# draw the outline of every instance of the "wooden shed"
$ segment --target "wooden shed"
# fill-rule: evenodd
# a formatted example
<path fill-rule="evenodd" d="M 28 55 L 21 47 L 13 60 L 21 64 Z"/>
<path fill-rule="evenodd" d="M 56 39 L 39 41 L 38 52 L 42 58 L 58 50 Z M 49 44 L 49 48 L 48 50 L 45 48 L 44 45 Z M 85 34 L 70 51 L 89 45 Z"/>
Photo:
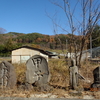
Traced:
<path fill-rule="evenodd" d="M 12 63 L 24 63 L 31 57 L 35 55 L 40 55 L 47 59 L 48 62 L 48 56 L 44 50 L 40 49 L 27 46 L 23 46 L 21 47 L 20 47 L 12 51 Z"/>

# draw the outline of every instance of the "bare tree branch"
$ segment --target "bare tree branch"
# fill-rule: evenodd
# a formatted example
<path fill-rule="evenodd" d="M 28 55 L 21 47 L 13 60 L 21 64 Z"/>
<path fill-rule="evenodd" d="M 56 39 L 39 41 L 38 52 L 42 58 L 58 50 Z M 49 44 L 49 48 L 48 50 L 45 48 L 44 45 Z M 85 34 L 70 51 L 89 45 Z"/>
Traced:
<path fill-rule="evenodd" d="M 87 40 L 91 35 L 94 29 L 95 25 L 99 22 L 100 18 L 100 3 L 99 5 L 98 0 L 79 0 L 75 1 L 75 3 L 74 7 L 71 7 L 70 0 L 62 0 L 62 1 L 61 5 L 60 3 L 57 2 L 59 1 L 53 2 L 56 0 L 53 0 L 52 4 L 53 4 L 62 9 L 63 12 L 65 13 L 67 21 L 69 25 L 70 30 L 72 35 L 71 36 L 71 42 L 69 42 L 70 44 L 69 43 L 70 47 L 70 52 L 72 51 L 71 49 L 72 45 L 74 47 L 74 51 L 76 57 L 77 55 L 78 51 L 78 49 L 80 50 L 80 54 L 78 58 L 79 64 L 80 65 L 81 58 L 82 54 L 82 50 L 83 51 L 86 44 L 85 44 Z M 67 30 L 60 25 L 56 23 L 54 19 L 52 17 L 48 16 L 52 21 L 55 26 L 60 28 L 64 31 L 68 33 L 69 33 L 68 30 Z M 78 44 L 77 43 L 77 42 L 74 36 L 76 31 L 77 31 L 80 36 L 81 33 L 81 39 L 82 37 L 80 45 Z M 82 8 L 80 12 L 81 17 L 80 18 L 79 20 L 76 16 L 76 15 L 75 11 L 77 10 L 77 6 L 81 6 Z M 77 61 L 77 57 L 74 58 L 76 58 Z"/>

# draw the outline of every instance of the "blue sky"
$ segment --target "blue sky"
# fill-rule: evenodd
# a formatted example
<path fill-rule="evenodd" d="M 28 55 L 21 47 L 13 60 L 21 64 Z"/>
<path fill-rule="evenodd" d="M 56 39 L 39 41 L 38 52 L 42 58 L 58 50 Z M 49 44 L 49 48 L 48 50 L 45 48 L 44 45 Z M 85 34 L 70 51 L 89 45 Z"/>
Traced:
<path fill-rule="evenodd" d="M 43 34 L 54 35 L 53 30 L 54 29 L 53 24 L 49 17 L 48 18 L 46 12 L 52 17 L 55 13 L 56 11 L 57 13 L 57 15 L 55 17 L 55 22 L 57 19 L 57 23 L 60 25 L 63 25 L 63 27 L 66 27 L 66 24 L 67 23 L 66 21 L 65 19 L 66 19 L 64 14 L 61 9 L 57 7 L 51 3 L 50 2 L 49 0 L 0 0 L 0 27 L 1 27 L 7 30 L 6 34 L 8 32 L 16 32 L 28 34 L 27 33 L 37 32 Z M 75 0 L 72 0 L 72 4 L 74 4 Z M 62 31 L 58 29 L 60 34 L 61 32 L 62 34 Z M 77 13 L 77 15 L 79 11 L 78 9 Z M 61 0 L 59 0 L 60 3 Z M 63 22 L 66 22 L 66 23 L 65 23 Z"/>
<path fill-rule="evenodd" d="M 52 4 L 47 0 L 0 0 L 0 27 L 1 27 L 7 30 L 7 32 L 14 32 L 25 33 L 29 33 L 36 32 L 44 34 L 53 34 L 52 22 L 47 16 L 45 11 L 46 11 L 50 14 L 53 14 L 55 11 L 55 6 Z"/>

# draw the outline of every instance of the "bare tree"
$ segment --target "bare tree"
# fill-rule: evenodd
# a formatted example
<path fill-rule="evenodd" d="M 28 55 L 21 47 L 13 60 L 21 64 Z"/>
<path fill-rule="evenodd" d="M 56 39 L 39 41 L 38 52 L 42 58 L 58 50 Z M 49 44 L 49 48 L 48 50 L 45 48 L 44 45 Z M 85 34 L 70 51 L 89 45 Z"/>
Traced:
<path fill-rule="evenodd" d="M 58 7 L 61 8 L 64 13 L 65 13 L 66 17 L 70 30 L 69 34 L 70 33 L 72 34 L 70 39 L 72 40 L 69 42 L 70 48 L 70 54 L 72 51 L 72 47 L 74 47 L 74 50 L 73 50 L 75 54 L 76 64 L 79 64 L 77 65 L 81 66 L 80 61 L 81 63 L 82 52 L 84 49 L 87 39 L 90 37 L 91 40 L 91 35 L 95 26 L 98 22 L 100 19 L 100 5 L 99 0 L 76 0 L 76 2 L 73 7 L 70 2 L 72 0 L 63 0 L 60 2 L 57 0 L 50 0 L 50 2 L 51 2 Z M 81 35 L 81 41 L 80 45 L 78 44 L 77 43 L 77 42 L 74 36 L 77 32 L 78 35 Z M 58 24 L 54 22 L 53 18 L 51 18 L 53 22 L 56 26 L 57 27 L 61 28 L 64 31 L 68 33 L 68 30 L 64 29 L 63 27 Z M 81 13 L 77 13 L 80 15 L 80 19 L 79 16 L 77 19 L 76 15 L 77 15 L 76 13 L 77 9 L 81 9 L 80 12 Z M 76 54 L 80 53 L 79 54 L 79 55 Z"/>
<path fill-rule="evenodd" d="M 6 31 L 5 29 L 0 27 L 0 34 L 4 34 Z"/>
<path fill-rule="evenodd" d="M 53 26 L 53 32 L 55 35 L 55 39 L 56 37 L 60 45 L 60 47 L 62 51 L 63 54 L 64 52 L 62 42 L 59 37 L 58 32 L 58 28 L 59 26 L 62 30 L 67 31 L 63 29 L 63 27 L 58 24 L 57 23 L 56 19 L 58 18 L 55 18 L 55 17 L 57 13 L 54 14 L 52 18 L 46 11 L 46 15 L 52 20 Z"/>

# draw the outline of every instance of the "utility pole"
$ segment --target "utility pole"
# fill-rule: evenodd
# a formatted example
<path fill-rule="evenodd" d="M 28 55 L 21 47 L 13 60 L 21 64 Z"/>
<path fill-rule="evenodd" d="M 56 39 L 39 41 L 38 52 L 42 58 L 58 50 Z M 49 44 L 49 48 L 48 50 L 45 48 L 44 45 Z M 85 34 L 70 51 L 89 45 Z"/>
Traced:
<path fill-rule="evenodd" d="M 89 58 L 92 58 L 92 34 L 91 30 L 92 24 L 92 12 L 91 14 L 92 10 L 92 0 L 90 0 L 90 5 L 89 14 L 89 18 L 90 30 L 90 55 L 91 57 Z"/>
<path fill-rule="evenodd" d="M 68 56 L 68 52 L 67 43 L 67 38 L 66 40 L 66 56 Z"/>
<path fill-rule="evenodd" d="M 66 40 L 66 52 L 67 50 L 67 38 Z"/>
<path fill-rule="evenodd" d="M 90 34 L 90 58 L 92 58 L 92 36 Z"/>

